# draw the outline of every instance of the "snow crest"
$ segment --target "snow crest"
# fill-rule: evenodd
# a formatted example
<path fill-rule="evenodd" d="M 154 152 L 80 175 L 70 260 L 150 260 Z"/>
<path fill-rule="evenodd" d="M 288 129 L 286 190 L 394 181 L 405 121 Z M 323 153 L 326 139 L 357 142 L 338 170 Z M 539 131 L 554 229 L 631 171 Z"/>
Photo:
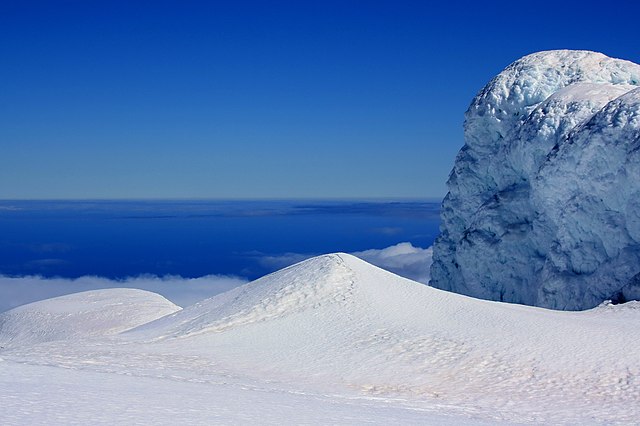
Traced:
<path fill-rule="evenodd" d="M 198 334 L 224 331 L 253 323 L 263 322 L 312 309 L 316 309 L 326 304 L 348 303 L 353 287 L 353 274 L 345 265 L 340 254 L 333 254 L 310 259 L 266 276 L 262 278 L 218 296 L 205 300 L 157 321 L 140 327 L 134 334 L 151 332 L 157 338 L 194 336 Z"/>
<path fill-rule="evenodd" d="M 24 308 L 23 313 L 41 311 L 71 315 L 65 327 L 81 327 L 81 333 L 60 340 L 17 342 L 0 349 L 0 424 L 27 424 L 40 411 L 52 419 L 41 424 L 82 424 L 104 418 L 103 423 L 164 423 L 200 424 L 217 423 L 309 423 L 351 424 L 356 423 L 405 424 L 529 423 L 562 424 L 633 424 L 640 415 L 640 369 L 636 362 L 640 351 L 639 304 L 604 305 L 584 312 L 564 312 L 476 299 L 432 288 L 390 273 L 345 253 L 313 258 L 144 325 L 116 335 L 109 319 L 120 316 L 126 330 L 154 297 L 140 291 L 138 310 L 129 309 L 126 294 L 105 293 L 98 304 L 94 292 L 54 299 Z M 14 324 L 24 331 L 51 328 L 47 318 L 18 317 L 13 310 Z M 88 307 L 100 307 L 94 315 Z M 54 328 L 62 332 L 62 321 Z M 0 338 L 9 332 L 2 328 Z"/>
<path fill-rule="evenodd" d="M 477 297 L 568 310 L 589 309 L 608 299 L 623 301 L 640 296 L 640 99 L 640 65 L 588 51 L 549 51 L 529 55 L 512 64 L 496 77 L 476 96 L 465 116 L 465 144 L 458 155 L 448 182 L 449 192 L 443 201 L 441 234 L 435 243 L 431 273 L 431 286 Z"/>
<path fill-rule="evenodd" d="M 158 294 L 136 289 L 105 289 L 77 293 L 36 302 L 21 306 L 0 314 L 0 347 L 7 347 L 50 342 L 54 341 L 113 335 L 175 312 L 180 308 Z"/>

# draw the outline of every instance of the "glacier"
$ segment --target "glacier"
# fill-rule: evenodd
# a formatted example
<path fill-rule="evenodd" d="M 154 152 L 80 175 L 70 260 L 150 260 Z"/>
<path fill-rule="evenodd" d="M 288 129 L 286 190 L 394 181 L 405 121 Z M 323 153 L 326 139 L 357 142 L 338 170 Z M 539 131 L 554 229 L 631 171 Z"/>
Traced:
<path fill-rule="evenodd" d="M 464 133 L 465 143 L 458 155 L 447 183 L 449 191 L 442 204 L 441 232 L 434 245 L 430 286 L 480 298 L 565 310 L 580 310 L 594 307 L 606 300 L 621 302 L 640 298 L 640 87 L 640 65 L 589 51 L 558 50 L 535 53 L 524 57 L 511 64 L 485 86 L 473 100 L 465 116 Z"/>

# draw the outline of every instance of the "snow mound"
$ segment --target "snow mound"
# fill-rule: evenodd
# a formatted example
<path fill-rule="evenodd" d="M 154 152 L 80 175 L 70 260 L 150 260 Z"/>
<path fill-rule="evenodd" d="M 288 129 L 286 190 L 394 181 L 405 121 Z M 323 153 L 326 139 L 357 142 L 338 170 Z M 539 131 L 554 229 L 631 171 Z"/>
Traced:
<path fill-rule="evenodd" d="M 354 284 L 352 271 L 344 265 L 343 254 L 333 254 L 313 258 L 271 274 L 225 293 L 195 304 L 159 320 L 138 328 L 137 332 L 153 330 L 157 333 L 160 329 L 163 337 L 187 336 L 209 332 L 219 332 L 249 324 L 287 316 L 307 310 L 317 309 L 324 305 L 345 303 L 350 297 Z"/>
<path fill-rule="evenodd" d="M 125 387 L 151 379 L 146 392 L 150 401 L 157 397 L 156 388 L 167 389 L 163 395 L 185 388 L 200 395 L 229 394 L 235 399 L 258 394 L 257 401 L 270 396 L 288 406 L 293 400 L 306 401 L 303 410 L 337 400 L 359 407 L 393 406 L 396 413 L 415 410 L 426 417 L 416 424 L 433 422 L 433 413 L 452 415 L 450 424 L 463 424 L 471 420 L 561 424 L 632 423 L 640 416 L 640 371 L 637 358 L 640 351 L 640 310 L 635 302 L 619 305 L 605 304 L 589 311 L 564 312 L 476 299 L 436 289 L 392 274 L 348 254 L 338 253 L 310 259 L 121 334 L 87 339 L 80 333 L 75 339 L 4 349 L 1 355 L 12 367 L 33 375 L 32 366 L 57 366 L 72 370 L 76 381 L 100 371 L 105 380 Z M 220 396 L 205 407 L 179 412 L 187 418 L 203 410 L 220 411 Z M 233 413 L 235 423 L 246 420 L 246 412 L 264 414 L 250 405 Z M 157 400 L 152 410 L 171 415 Z M 22 325 L 39 328 L 41 322 L 27 319 Z M 96 404 L 104 404 L 104 393 L 97 393 Z M 336 423 L 353 423 L 356 419 L 346 417 Z"/>
<path fill-rule="evenodd" d="M 59 340 L 69 340 L 85 337 L 113 335 L 175 312 L 180 308 L 158 294 L 136 289 L 105 289 L 71 294 L 21 306 L 0 314 L 0 346 L 7 347 L 48 342 Z"/>
<path fill-rule="evenodd" d="M 538 308 L 485 301 L 435 289 L 398 276 L 369 264 L 353 256 L 340 253 L 313 258 L 125 333 L 127 340 L 141 342 L 164 353 L 178 353 L 198 360 L 200 368 L 210 362 L 227 374 L 250 374 L 263 380 L 319 389 L 324 392 L 344 388 L 373 397 L 400 397 L 416 401 L 434 400 L 459 406 L 492 407 L 509 407 L 521 413 L 537 413 L 535 418 L 557 420 L 552 408 L 561 400 L 591 420 L 611 413 L 623 420 L 633 418 L 622 409 L 640 397 L 639 371 L 635 366 L 636 354 L 640 352 L 640 332 L 635 325 L 640 318 L 640 310 L 617 305 L 581 312 L 557 312 Z M 512 420 L 521 421 L 533 418 L 514 416 Z"/>
<path fill-rule="evenodd" d="M 599 53 L 583 51 L 549 51 L 529 55 L 513 63 L 496 77 L 476 96 L 465 116 L 465 144 L 458 155 L 448 182 L 449 192 L 443 201 L 441 233 L 434 246 L 431 286 L 481 298 L 569 310 L 588 309 L 608 299 L 623 301 L 640 297 L 640 156 L 640 66 L 631 62 L 609 58 Z"/>

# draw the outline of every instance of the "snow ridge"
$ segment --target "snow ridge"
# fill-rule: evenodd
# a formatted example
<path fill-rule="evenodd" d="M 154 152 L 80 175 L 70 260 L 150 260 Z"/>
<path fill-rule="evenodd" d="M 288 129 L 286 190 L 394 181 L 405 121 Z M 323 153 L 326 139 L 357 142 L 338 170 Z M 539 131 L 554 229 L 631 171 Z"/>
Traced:
<path fill-rule="evenodd" d="M 24 340 L 0 349 L 0 387 L 8 398 L 0 398 L 0 423 L 23 423 L 33 415 L 34 407 L 48 406 L 47 415 L 58 423 L 83 423 L 87 412 L 105 413 L 106 403 L 116 419 L 119 413 L 133 415 L 127 423 L 140 423 L 153 418 L 161 423 L 180 415 L 182 424 L 215 422 L 221 410 L 227 410 L 224 423 L 252 422 L 282 424 L 291 418 L 278 414 L 265 421 L 266 401 L 311 413 L 305 423 L 325 423 L 326 418 L 317 415 L 341 406 L 340 417 L 330 417 L 333 423 L 353 423 L 365 418 L 377 423 L 390 423 L 374 415 L 361 417 L 369 409 L 383 409 L 397 423 L 471 424 L 504 421 L 562 424 L 631 423 L 640 416 L 640 371 L 636 361 L 640 348 L 639 304 L 605 305 L 583 312 L 564 312 L 476 299 L 429 287 L 382 270 L 348 254 L 339 253 L 310 259 L 198 304 L 159 318 L 160 312 L 148 317 L 153 321 L 117 335 L 108 321 L 95 328 L 87 322 L 81 333 L 54 340 Z M 105 293 L 97 305 L 95 292 L 76 294 L 65 302 L 59 298 L 7 312 L 23 330 L 49 328 L 46 317 L 30 319 L 27 312 L 62 313 L 76 319 L 93 317 L 107 319 L 122 311 L 123 331 L 134 324 L 135 311 L 118 304 L 134 294 Z M 146 292 L 139 292 L 140 312 L 155 298 Z M 181 410 L 175 402 L 175 394 L 182 394 L 188 406 Z M 130 412 L 129 398 L 145 401 Z M 83 404 L 80 410 L 59 409 L 76 403 Z M 91 305 L 102 306 L 98 315 L 91 314 Z M 109 392 L 93 388 L 103 382 Z M 57 389 L 53 394 L 43 395 L 43 389 Z M 10 331 L 0 328 L 0 340 Z"/>
<path fill-rule="evenodd" d="M 636 298 L 640 290 L 640 234 L 639 230 L 640 156 L 638 148 L 640 135 L 640 88 L 640 65 L 609 57 L 596 52 L 563 50 L 534 53 L 513 63 L 497 76 L 476 96 L 465 116 L 465 144 L 458 155 L 448 182 L 449 192 L 443 201 L 441 234 L 434 245 L 434 260 L 431 271 L 431 286 L 482 298 L 570 310 L 591 308 L 608 299 L 623 301 Z"/>
<path fill-rule="evenodd" d="M 170 337 L 186 337 L 207 332 L 219 332 L 253 323 L 267 321 L 311 309 L 316 309 L 326 304 L 348 303 L 354 286 L 352 272 L 345 265 L 340 253 L 310 259 L 257 280 L 218 296 L 205 300 L 157 321 L 140 327 L 133 334 L 152 331 L 157 334 L 161 330 L 162 335 L 155 337 L 160 339 Z"/>

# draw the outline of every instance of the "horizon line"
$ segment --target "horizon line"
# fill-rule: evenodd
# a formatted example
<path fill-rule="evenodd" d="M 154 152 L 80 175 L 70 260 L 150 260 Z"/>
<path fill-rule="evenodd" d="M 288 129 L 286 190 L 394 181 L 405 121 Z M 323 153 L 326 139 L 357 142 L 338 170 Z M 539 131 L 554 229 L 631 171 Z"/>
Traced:
<path fill-rule="evenodd" d="M 321 201 L 330 202 L 349 201 L 372 202 L 397 202 L 401 201 L 426 202 L 441 202 L 444 197 L 404 197 L 383 196 L 379 197 L 128 197 L 64 198 L 0 198 L 0 203 L 13 202 L 142 202 L 219 202 L 229 202 L 272 201 L 290 202 L 303 201 Z"/>

